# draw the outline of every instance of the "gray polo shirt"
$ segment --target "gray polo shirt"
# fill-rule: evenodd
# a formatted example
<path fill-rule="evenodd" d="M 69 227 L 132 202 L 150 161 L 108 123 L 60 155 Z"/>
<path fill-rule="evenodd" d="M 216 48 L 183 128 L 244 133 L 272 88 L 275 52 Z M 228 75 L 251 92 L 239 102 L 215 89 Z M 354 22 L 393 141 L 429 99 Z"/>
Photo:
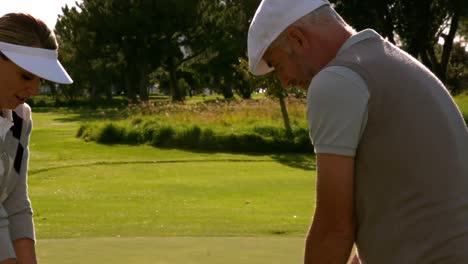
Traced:
<path fill-rule="evenodd" d="M 341 66 L 333 66 L 325 68 L 314 77 L 309 88 L 307 95 L 307 116 L 309 124 L 310 136 L 314 146 L 316 153 L 325 153 L 350 156 L 354 156 L 361 136 L 366 126 L 368 111 L 367 106 L 369 98 L 369 94 L 367 84 L 359 74 L 349 68 Z M 354 44 L 368 38 L 379 36 L 374 30 L 365 30 L 354 35 L 345 42 L 338 52 L 338 55 Z"/>

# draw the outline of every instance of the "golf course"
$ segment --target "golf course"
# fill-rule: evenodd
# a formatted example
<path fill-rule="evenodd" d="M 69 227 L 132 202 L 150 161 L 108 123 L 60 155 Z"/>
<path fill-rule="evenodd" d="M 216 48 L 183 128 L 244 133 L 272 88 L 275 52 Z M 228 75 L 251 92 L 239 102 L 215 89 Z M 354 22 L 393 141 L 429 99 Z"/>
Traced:
<path fill-rule="evenodd" d="M 379 264 L 468 263 L 468 191 L 468 41 L 468 1 L 417 1 L 261 0 L 239 1 L 213 0 L 50 0 L 46 1 L 1 1 L 0 17 L 0 264 L 239 264 L 366 263 Z"/>
<path fill-rule="evenodd" d="M 40 263 L 298 263 L 302 258 L 302 246 L 314 207 L 314 186 L 315 174 L 312 154 L 251 154 L 199 153 L 174 149 L 161 149 L 146 145 L 108 145 L 85 141 L 75 136 L 81 122 L 105 119 L 102 115 L 93 115 L 91 110 L 39 109 L 33 113 L 34 127 L 30 145 L 29 190 L 34 209 L 38 255 Z"/>

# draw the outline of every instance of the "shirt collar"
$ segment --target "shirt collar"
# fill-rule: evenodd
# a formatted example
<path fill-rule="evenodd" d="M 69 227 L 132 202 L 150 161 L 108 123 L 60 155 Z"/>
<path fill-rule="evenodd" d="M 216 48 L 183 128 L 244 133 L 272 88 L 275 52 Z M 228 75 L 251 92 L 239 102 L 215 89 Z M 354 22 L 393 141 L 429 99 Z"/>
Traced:
<path fill-rule="evenodd" d="M 357 43 L 366 39 L 376 37 L 380 38 L 381 36 L 375 31 L 371 29 L 366 29 L 364 30 L 359 32 L 353 35 L 345 41 L 345 42 L 341 47 L 338 52 L 338 54 L 342 52 L 353 45 Z"/>

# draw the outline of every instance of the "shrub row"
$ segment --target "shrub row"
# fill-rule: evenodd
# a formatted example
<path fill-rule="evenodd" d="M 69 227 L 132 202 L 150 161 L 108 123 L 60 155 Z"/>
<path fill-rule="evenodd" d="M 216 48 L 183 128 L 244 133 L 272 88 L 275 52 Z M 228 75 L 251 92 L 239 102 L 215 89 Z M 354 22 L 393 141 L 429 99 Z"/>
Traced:
<path fill-rule="evenodd" d="M 194 125 L 168 125 L 152 120 L 146 120 L 136 119 L 131 122 L 111 122 L 91 123 L 83 124 L 79 129 L 77 136 L 89 141 L 95 141 L 106 144 L 149 144 L 153 146 L 164 148 L 177 148 L 190 150 L 203 151 L 241 152 L 262 153 L 278 153 L 297 152 L 301 153 L 313 151 L 307 130 L 302 128 L 295 129 L 291 135 L 286 135 L 284 129 L 280 128 L 267 126 L 261 127 L 254 127 L 250 129 L 244 129 L 234 132 L 224 132 L 227 130 L 221 130 L 217 131 L 211 128 Z"/>

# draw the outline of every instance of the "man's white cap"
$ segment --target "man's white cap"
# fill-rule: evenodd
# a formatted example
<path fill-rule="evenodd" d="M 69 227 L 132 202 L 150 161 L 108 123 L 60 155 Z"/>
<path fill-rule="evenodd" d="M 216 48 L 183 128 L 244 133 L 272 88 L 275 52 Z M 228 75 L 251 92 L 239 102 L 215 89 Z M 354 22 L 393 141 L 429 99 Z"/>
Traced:
<path fill-rule="evenodd" d="M 70 84 L 74 82 L 58 60 L 58 52 L 55 50 L 36 48 L 25 46 L 10 44 L 11 43 L 0 42 L 0 51 L 10 60 L 18 66 L 31 73 L 39 77 L 53 82 L 65 84 Z"/>
<path fill-rule="evenodd" d="M 324 5 L 329 5 L 329 2 L 325 0 L 263 0 L 260 4 L 254 16 L 249 29 L 248 36 L 248 46 L 249 70 L 255 75 L 262 75 L 272 71 L 274 68 L 269 67 L 263 59 L 263 55 L 272 43 L 287 27 L 314 10 Z"/>

